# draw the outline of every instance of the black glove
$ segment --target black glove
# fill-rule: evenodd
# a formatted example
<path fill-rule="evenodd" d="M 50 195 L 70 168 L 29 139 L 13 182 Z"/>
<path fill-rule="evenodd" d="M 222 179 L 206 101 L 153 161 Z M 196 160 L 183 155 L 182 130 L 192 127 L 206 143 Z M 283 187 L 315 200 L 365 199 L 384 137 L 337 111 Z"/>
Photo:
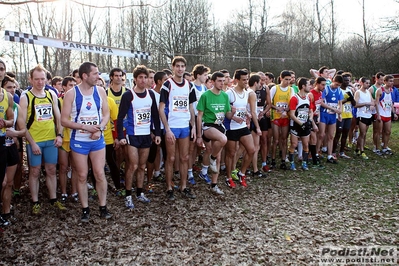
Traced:
<path fill-rule="evenodd" d="M 348 96 L 347 101 L 351 101 L 350 102 L 354 101 L 354 98 L 351 92 L 346 92 L 346 93 L 349 97 Z"/>
<path fill-rule="evenodd" d="M 309 119 L 308 121 L 304 122 L 301 127 L 303 131 L 312 129 L 313 125 L 312 127 L 312 123 Z"/>

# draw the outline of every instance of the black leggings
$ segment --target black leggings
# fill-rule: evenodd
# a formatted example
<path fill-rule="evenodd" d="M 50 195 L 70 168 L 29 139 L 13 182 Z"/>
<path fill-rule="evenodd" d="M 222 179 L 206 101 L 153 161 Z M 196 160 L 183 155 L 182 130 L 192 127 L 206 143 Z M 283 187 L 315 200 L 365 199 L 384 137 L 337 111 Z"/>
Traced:
<path fill-rule="evenodd" d="M 114 183 L 114 185 L 116 189 L 120 189 L 121 188 L 120 183 L 120 170 L 116 163 L 116 152 L 115 152 L 113 144 L 109 144 L 107 145 L 106 146 L 106 161 L 109 167 L 110 171 L 111 177 Z"/>
<path fill-rule="evenodd" d="M 4 180 L 5 175 L 7 166 L 7 152 L 5 144 L 5 137 L 3 136 L 1 137 L 0 138 L 0 155 L 1 153 L 0 160 L 0 191 L 2 191 L 2 184 Z"/>
<path fill-rule="evenodd" d="M 120 170 L 116 163 L 116 154 L 114 149 L 113 144 L 109 144 L 107 145 L 106 146 L 106 161 L 109 167 L 111 175 L 111 177 L 114 183 L 114 185 L 116 189 L 120 189 L 121 188 L 120 181 Z M 93 171 L 90 171 L 89 174 L 93 184 L 94 188 L 96 188 L 96 182 Z"/>
<path fill-rule="evenodd" d="M 154 143 L 156 142 L 152 142 L 152 144 L 150 148 L 149 155 L 147 161 L 150 163 L 154 163 L 155 161 L 157 150 L 157 146 L 159 146 Z M 161 136 L 161 143 L 160 145 L 162 150 L 162 154 L 165 161 L 166 159 L 166 148 L 165 137 L 162 131 Z"/>

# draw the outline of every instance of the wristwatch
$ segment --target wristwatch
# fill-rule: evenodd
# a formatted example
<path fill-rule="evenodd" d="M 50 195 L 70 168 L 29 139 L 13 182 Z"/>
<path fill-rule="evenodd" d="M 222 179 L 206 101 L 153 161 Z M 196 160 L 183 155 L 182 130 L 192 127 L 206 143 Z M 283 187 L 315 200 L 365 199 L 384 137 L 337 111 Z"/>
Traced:
<path fill-rule="evenodd" d="M 100 126 L 100 130 L 103 134 L 103 132 L 105 128 L 104 126 Z"/>

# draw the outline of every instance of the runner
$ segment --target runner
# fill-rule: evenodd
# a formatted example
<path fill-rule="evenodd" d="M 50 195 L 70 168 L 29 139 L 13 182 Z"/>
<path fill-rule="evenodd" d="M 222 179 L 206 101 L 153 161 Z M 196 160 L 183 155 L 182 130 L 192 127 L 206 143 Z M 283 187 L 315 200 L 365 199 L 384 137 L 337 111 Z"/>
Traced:
<path fill-rule="evenodd" d="M 133 70 L 133 74 L 135 85 L 133 89 L 123 94 L 119 109 L 117 125 L 118 139 L 120 145 L 127 145 L 128 167 L 126 170 L 125 181 L 126 194 L 125 201 L 125 206 L 129 209 L 133 209 L 134 205 L 132 199 L 132 189 L 133 177 L 136 172 L 136 199 L 141 202 L 148 203 L 151 201 L 145 196 L 143 188 L 144 182 L 144 173 L 152 141 L 151 134 L 151 122 L 155 127 L 155 142 L 158 146 L 161 140 L 160 135 L 160 125 L 155 96 L 152 90 L 148 90 L 148 77 L 149 73 L 147 67 L 140 65 Z M 123 120 L 127 115 L 126 138 L 123 133 Z"/>
<path fill-rule="evenodd" d="M 224 193 L 217 185 L 219 172 L 221 151 L 228 141 L 225 135 L 225 130 L 223 123 L 225 117 L 231 120 L 233 113 L 232 114 L 228 95 L 223 90 L 224 79 L 224 74 L 220 72 L 215 72 L 211 77 L 213 88 L 205 92 L 201 97 L 198 103 L 197 108 L 198 112 L 197 121 L 198 128 L 197 129 L 197 144 L 200 148 L 206 142 L 210 143 L 210 156 L 209 160 L 211 163 L 212 177 L 210 187 L 211 191 L 216 194 L 223 195 Z"/>
<path fill-rule="evenodd" d="M 165 128 L 165 137 L 167 152 L 167 156 L 165 164 L 165 168 L 167 192 L 167 196 L 169 200 L 175 200 L 172 181 L 173 171 L 173 165 L 175 160 L 176 148 L 178 146 L 180 161 L 179 169 L 180 171 L 180 191 L 185 197 L 193 199 L 196 197 L 186 185 L 187 181 L 189 149 L 190 123 L 192 127 L 191 137 L 194 142 L 196 138 L 195 117 L 193 106 L 195 99 L 195 93 L 192 89 L 192 84 L 183 79 L 183 75 L 185 71 L 187 62 L 184 57 L 178 56 L 172 60 L 173 77 L 167 80 L 162 87 L 159 106 L 159 114 L 162 122 Z"/>
<path fill-rule="evenodd" d="M 355 99 L 357 111 L 357 119 L 359 127 L 360 132 L 359 137 L 357 143 L 355 154 L 359 156 L 360 155 L 363 159 L 367 160 L 368 158 L 364 151 L 365 140 L 368 128 L 372 123 L 372 114 L 375 109 L 375 105 L 378 100 L 374 101 L 372 95 L 368 89 L 370 85 L 370 80 L 364 77 L 359 79 L 360 86 L 361 86 L 359 90 L 355 92 Z M 378 111 L 375 119 L 381 120 Z"/>
<path fill-rule="evenodd" d="M 304 171 L 308 171 L 309 137 L 311 130 L 312 129 L 316 130 L 317 127 L 313 120 L 313 112 L 311 106 L 310 108 L 311 103 L 308 96 L 311 87 L 310 82 L 307 78 L 298 78 L 297 82 L 299 91 L 298 93 L 291 97 L 289 105 L 290 109 L 289 113 L 290 121 L 290 137 L 289 160 L 291 165 L 290 168 L 292 170 L 296 170 L 294 159 L 294 151 L 298 144 L 299 138 L 302 142 L 303 148 L 303 154 L 297 154 L 302 156 L 302 167 L 301 167 Z"/>
<path fill-rule="evenodd" d="M 63 107 L 61 117 L 63 126 L 71 129 L 71 137 L 70 141 L 72 157 L 78 178 L 78 189 L 79 199 L 82 205 L 82 211 L 81 222 L 88 222 L 90 217 L 90 210 L 88 204 L 88 190 L 87 186 L 88 164 L 89 157 L 96 182 L 96 190 L 98 194 L 99 201 L 100 217 L 107 219 L 111 218 L 112 214 L 108 212 L 106 205 L 107 187 L 107 183 L 104 172 L 105 160 L 105 144 L 103 132 L 108 122 L 110 115 L 105 91 L 101 87 L 97 88 L 96 84 L 99 77 L 99 72 L 97 67 L 94 63 L 88 62 L 84 62 L 79 68 L 79 75 L 81 79 L 81 83 L 76 86 L 65 94 Z"/>
<path fill-rule="evenodd" d="M 237 175 L 238 175 L 239 182 L 243 187 L 247 187 L 246 177 L 245 174 L 247 169 L 251 162 L 255 149 L 253 139 L 249 130 L 246 124 L 247 110 L 247 106 L 249 103 L 251 112 L 250 114 L 255 125 L 256 131 L 259 136 L 262 134 L 258 123 L 256 108 L 256 97 L 255 93 L 246 90 L 249 78 L 247 69 L 239 69 L 235 71 L 234 79 L 237 83 L 235 87 L 226 92 L 229 97 L 230 104 L 232 105 L 232 111 L 235 115 L 229 119 L 228 117 L 224 120 L 224 124 L 227 131 L 226 134 L 227 138 L 226 151 L 226 171 L 227 169 L 226 184 L 233 189 L 236 186 L 232 178 L 232 173 L 234 165 L 234 157 L 237 152 L 237 147 L 239 143 L 242 144 L 246 151 L 245 155 L 242 162 L 241 168 Z"/>
<path fill-rule="evenodd" d="M 384 78 L 384 85 L 377 90 L 375 99 L 377 115 L 377 120 L 382 120 L 382 141 L 383 145 L 381 153 L 388 155 L 393 155 L 392 151 L 388 147 L 388 143 L 390 138 L 391 132 L 391 127 L 392 113 L 395 121 L 398 119 L 398 115 L 396 113 L 394 109 L 393 100 L 393 91 L 394 77 L 390 75 L 386 75 Z M 379 138 L 376 144 L 376 147 L 379 147 Z"/>
<path fill-rule="evenodd" d="M 281 154 L 281 160 L 280 169 L 285 170 L 287 169 L 285 162 L 287 150 L 287 142 L 289 127 L 289 118 L 287 113 L 289 110 L 289 104 L 290 98 L 294 95 L 294 91 L 290 86 L 291 78 L 291 74 L 288 70 L 283 70 L 280 75 L 280 84 L 275 86 L 270 90 L 271 104 L 271 115 L 273 135 L 272 154 L 272 168 L 276 168 L 276 154 L 277 146 L 279 146 Z"/>
<path fill-rule="evenodd" d="M 320 113 L 319 129 L 320 133 L 319 137 L 319 141 L 323 141 L 325 136 L 327 136 L 327 163 L 337 164 L 337 160 L 332 154 L 334 133 L 336 126 L 336 121 L 342 121 L 341 112 L 342 114 L 342 100 L 344 99 L 343 94 L 340 88 L 343 82 L 343 77 L 338 75 L 334 77 L 334 78 L 330 86 L 326 86 L 325 90 L 323 90 L 322 95 L 323 102 L 321 102 Z"/>
<path fill-rule="evenodd" d="M 318 77 L 315 82 L 315 87 L 310 91 L 309 96 L 313 113 L 313 119 L 316 125 L 319 126 L 320 110 L 320 106 L 323 101 L 322 96 L 322 92 L 324 91 L 326 84 L 326 79 L 322 77 Z M 322 166 L 318 152 L 320 151 L 320 147 L 322 142 L 320 131 L 318 127 L 311 131 L 309 148 L 312 156 L 313 168 L 324 169 L 324 166 Z"/>

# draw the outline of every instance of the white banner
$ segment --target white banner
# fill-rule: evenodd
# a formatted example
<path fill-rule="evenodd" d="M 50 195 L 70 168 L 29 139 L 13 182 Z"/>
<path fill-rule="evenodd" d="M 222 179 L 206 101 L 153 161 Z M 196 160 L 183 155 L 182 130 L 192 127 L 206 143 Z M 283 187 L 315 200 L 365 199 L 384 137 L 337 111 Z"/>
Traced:
<path fill-rule="evenodd" d="M 51 38 L 24 33 L 6 30 L 5 33 L 5 40 L 7 41 L 39 45 L 58 48 L 62 49 L 75 50 L 83 52 L 89 52 L 102 54 L 107 55 L 112 55 L 119 56 L 130 57 L 149 60 L 151 57 L 150 53 L 146 52 L 136 51 L 105 46 L 83 43 Z"/>

